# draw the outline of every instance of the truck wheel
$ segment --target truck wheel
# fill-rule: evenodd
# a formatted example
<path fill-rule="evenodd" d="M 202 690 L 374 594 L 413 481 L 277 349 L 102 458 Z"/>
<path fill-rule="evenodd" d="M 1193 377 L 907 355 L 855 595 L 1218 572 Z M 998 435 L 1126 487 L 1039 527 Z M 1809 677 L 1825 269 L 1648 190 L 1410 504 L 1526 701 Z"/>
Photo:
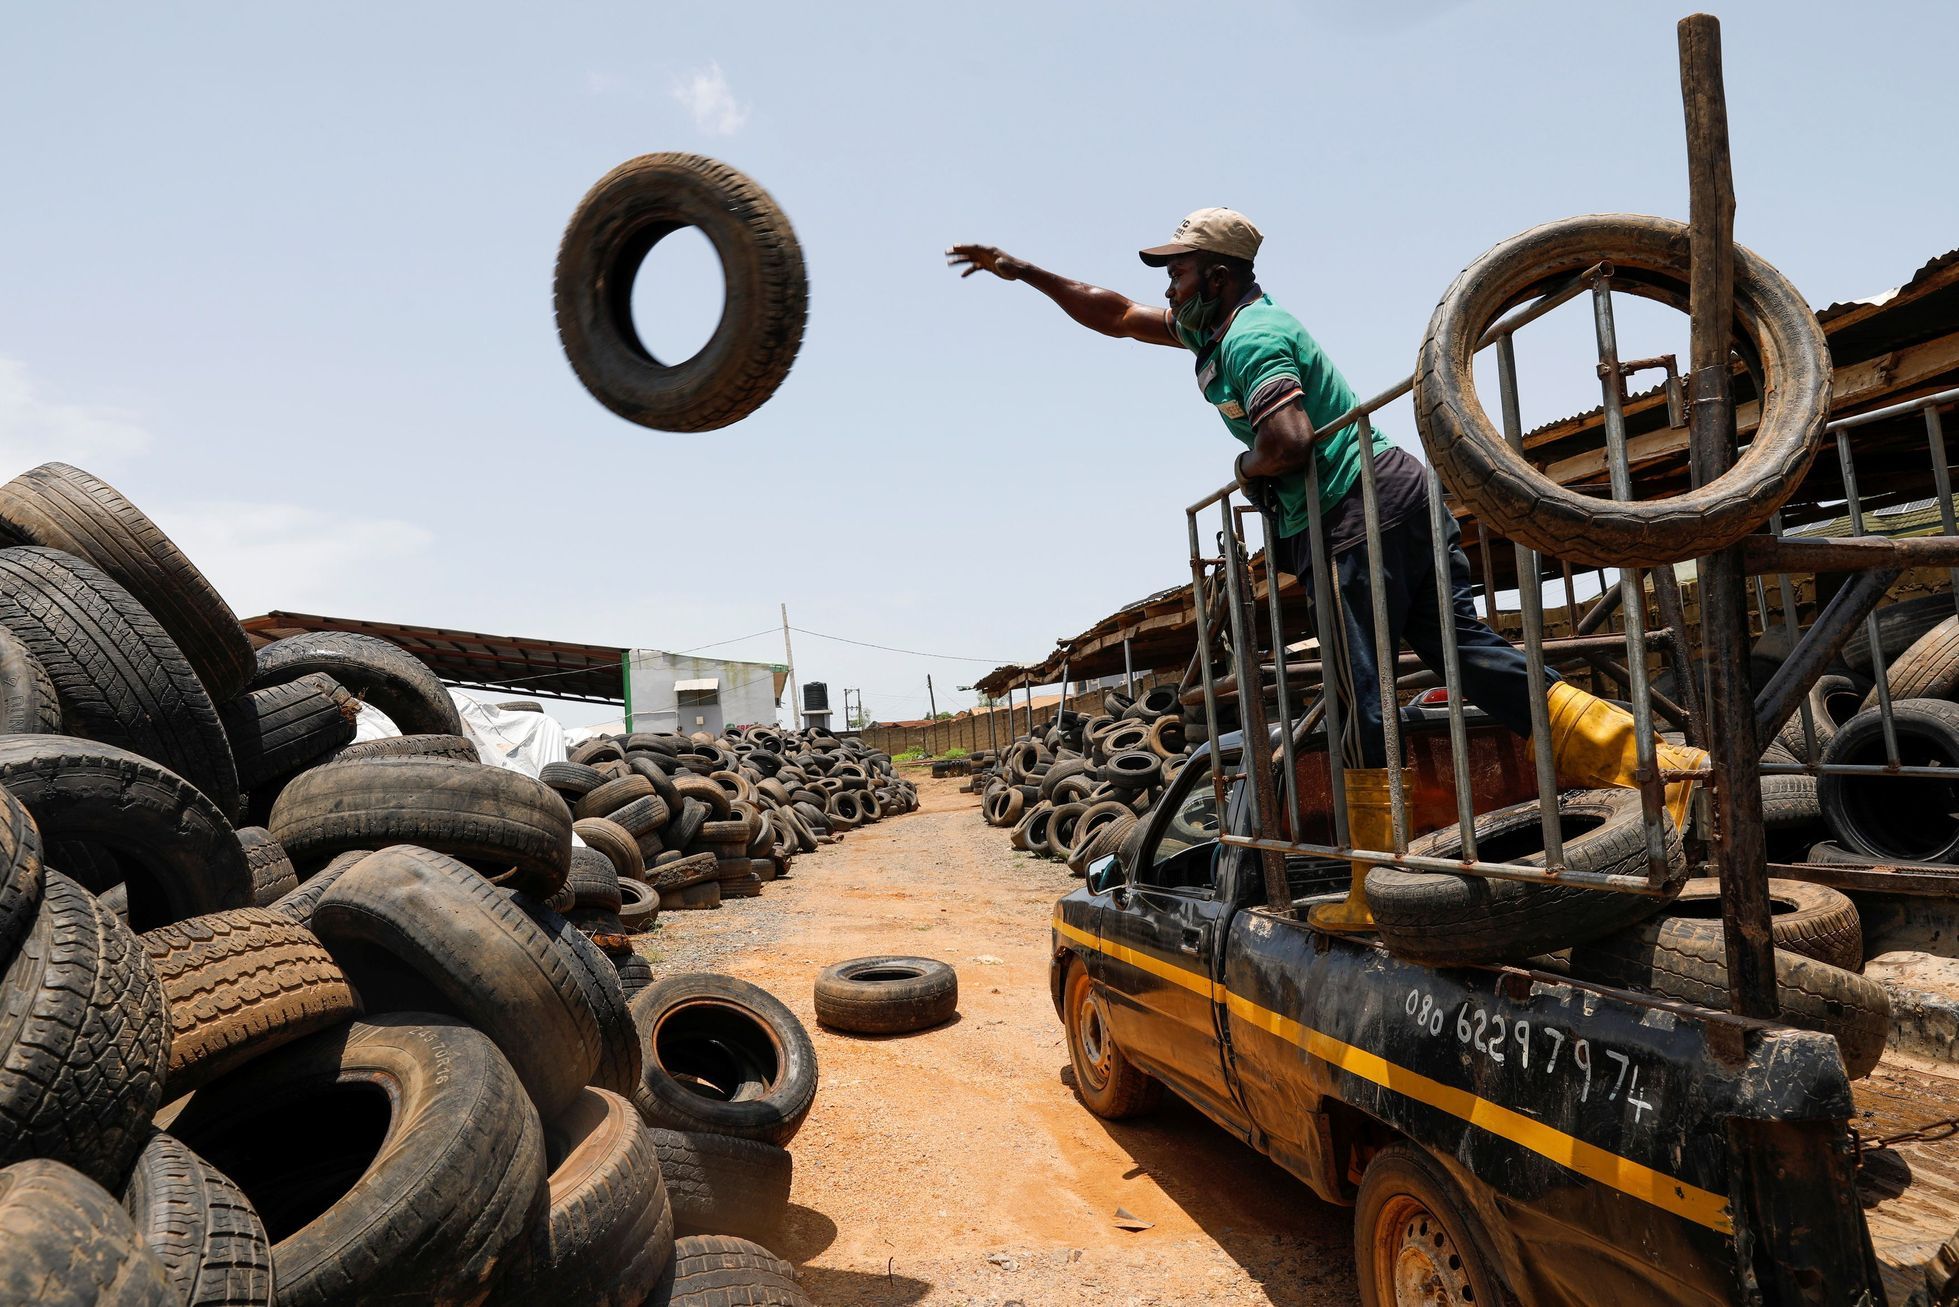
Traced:
<path fill-rule="evenodd" d="M 1105 1119 L 1118 1120 L 1146 1113 L 1156 1107 L 1161 1095 L 1161 1084 L 1132 1065 L 1115 1043 L 1109 1027 L 1106 1004 L 1081 961 L 1072 963 L 1065 990 L 1064 1020 L 1078 1096 L 1092 1112 Z"/>
<path fill-rule="evenodd" d="M 1357 1271 L 1363 1307 L 1438 1307 L 1442 1304 L 1499 1304 L 1508 1294 L 1488 1257 L 1482 1232 L 1447 1174 L 1423 1152 L 1406 1144 L 1383 1149 L 1366 1167 L 1357 1196 L 1355 1230 Z"/>

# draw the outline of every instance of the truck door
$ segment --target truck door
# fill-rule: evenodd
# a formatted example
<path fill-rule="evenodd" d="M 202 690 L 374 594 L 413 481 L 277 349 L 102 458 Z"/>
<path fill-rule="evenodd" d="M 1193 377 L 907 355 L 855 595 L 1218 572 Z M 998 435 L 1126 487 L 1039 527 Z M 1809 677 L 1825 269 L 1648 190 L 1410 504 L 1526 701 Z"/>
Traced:
<path fill-rule="evenodd" d="M 1128 1055 L 1216 1118 L 1237 1122 L 1241 1117 L 1226 1088 L 1220 1042 L 1216 960 L 1229 910 L 1220 885 L 1222 862 L 1215 802 L 1205 766 L 1193 762 L 1178 779 L 1165 803 L 1168 819 L 1141 847 L 1126 884 L 1115 892 L 1102 926 L 1107 940 L 1118 947 L 1105 956 L 1113 989 L 1127 999 L 1111 1004 L 1110 1019 L 1116 1039 Z"/>

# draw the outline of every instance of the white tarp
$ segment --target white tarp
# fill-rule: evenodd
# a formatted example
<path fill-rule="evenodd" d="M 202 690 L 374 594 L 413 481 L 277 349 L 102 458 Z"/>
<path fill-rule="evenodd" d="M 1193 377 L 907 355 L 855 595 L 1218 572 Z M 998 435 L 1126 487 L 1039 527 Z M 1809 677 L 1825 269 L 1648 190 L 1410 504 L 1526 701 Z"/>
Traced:
<path fill-rule="evenodd" d="M 505 711 L 454 689 L 449 691 L 462 720 L 465 735 L 476 748 L 480 761 L 536 776 L 545 763 L 566 760 L 567 746 L 565 728 L 546 712 Z M 404 733 L 382 712 L 371 705 L 364 705 L 356 721 L 356 741 L 397 737 Z"/>

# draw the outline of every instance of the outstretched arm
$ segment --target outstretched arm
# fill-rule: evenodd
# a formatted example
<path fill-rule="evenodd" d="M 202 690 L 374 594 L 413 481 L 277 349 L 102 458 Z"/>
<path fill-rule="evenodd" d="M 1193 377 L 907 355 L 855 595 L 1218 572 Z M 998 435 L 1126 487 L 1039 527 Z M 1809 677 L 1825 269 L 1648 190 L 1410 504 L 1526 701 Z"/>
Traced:
<path fill-rule="evenodd" d="M 1139 304 L 1114 291 L 1065 278 L 987 245 L 961 244 L 946 250 L 948 265 L 959 268 L 963 278 L 983 270 L 1008 281 L 1024 281 L 1056 302 L 1073 320 L 1104 335 L 1175 347 L 1180 344 L 1171 333 L 1166 309 Z"/>

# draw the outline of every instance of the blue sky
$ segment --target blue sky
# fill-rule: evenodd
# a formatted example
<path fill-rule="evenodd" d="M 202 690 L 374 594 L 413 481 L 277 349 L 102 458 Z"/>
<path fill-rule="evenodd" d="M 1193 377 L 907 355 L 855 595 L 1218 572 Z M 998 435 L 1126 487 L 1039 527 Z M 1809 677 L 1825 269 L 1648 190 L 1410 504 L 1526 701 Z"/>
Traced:
<path fill-rule="evenodd" d="M 14 6 L 0 60 L 0 474 L 61 456 L 119 484 L 179 539 L 243 615 L 274 608 L 681 650 L 774 627 L 781 601 L 801 628 L 932 653 L 1032 659 L 1118 605 L 1185 578 L 1181 506 L 1227 478 L 1234 449 L 1176 353 L 1084 334 L 1028 288 L 950 274 L 939 251 L 973 239 L 1153 301 L 1163 280 L 1133 257 L 1194 207 L 1227 203 L 1266 229 L 1261 279 L 1320 339 L 1362 393 L 1406 374 L 1435 299 L 1465 262 L 1531 223 L 1591 210 L 1686 214 L 1673 7 L 1648 4 L 1223 4 L 1161 5 L 426 5 Z M 1739 235 L 1820 304 L 1884 290 L 1957 240 L 1946 6 L 1765 3 L 1723 9 Z M 551 268 L 561 228 L 588 185 L 626 157 L 671 148 L 724 157 L 772 190 L 798 229 L 811 273 L 811 319 L 802 355 L 780 393 L 746 423 L 698 438 L 647 431 L 616 420 L 582 392 L 560 353 L 551 318 Z M 946 709 L 990 663 L 921 658 L 797 636 L 799 674 L 862 690 L 874 716 L 921 716 L 929 671 Z M 1543 421 L 1597 402 L 1581 320 L 1568 315 L 1523 338 L 1526 419 Z M 656 342 L 703 338 L 717 293 L 698 241 L 649 268 L 648 313 Z M 1626 351 L 1679 347 L 1672 315 L 1635 316 Z M 725 645 L 728 656 L 779 659 L 778 636 Z M 1384 424 L 1413 443 L 1405 409 Z"/>

